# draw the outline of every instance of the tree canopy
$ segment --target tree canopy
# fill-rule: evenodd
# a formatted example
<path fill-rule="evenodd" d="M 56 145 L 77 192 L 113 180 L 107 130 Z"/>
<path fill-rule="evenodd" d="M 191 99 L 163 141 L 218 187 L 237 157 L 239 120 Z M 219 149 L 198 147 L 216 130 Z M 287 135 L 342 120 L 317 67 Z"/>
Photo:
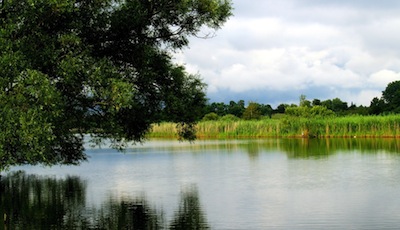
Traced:
<path fill-rule="evenodd" d="M 390 83 L 389 83 L 385 89 L 382 93 L 382 98 L 387 105 L 387 109 L 390 111 L 395 112 L 400 112 L 400 81 L 395 81 Z"/>
<path fill-rule="evenodd" d="M 249 104 L 244 111 L 242 117 L 243 119 L 248 120 L 259 119 L 261 116 L 260 108 L 259 104 L 254 102 L 250 102 Z"/>
<path fill-rule="evenodd" d="M 186 72 L 184 67 L 173 63 L 172 56 L 173 52 L 188 45 L 189 37 L 198 35 L 205 26 L 216 31 L 231 16 L 232 6 L 230 0 L 161 0 L 157 1 L 137 0 L 0 0 L 0 152 L 0 171 L 12 165 L 41 163 L 48 164 L 75 164 L 86 158 L 82 148 L 84 134 L 91 133 L 96 139 L 109 138 L 114 147 L 123 147 L 124 141 L 141 141 L 152 123 L 160 121 L 165 116 L 181 124 L 183 137 L 192 138 L 191 129 L 193 122 L 198 119 L 206 102 L 205 93 L 205 85 L 197 75 L 191 75 Z"/>

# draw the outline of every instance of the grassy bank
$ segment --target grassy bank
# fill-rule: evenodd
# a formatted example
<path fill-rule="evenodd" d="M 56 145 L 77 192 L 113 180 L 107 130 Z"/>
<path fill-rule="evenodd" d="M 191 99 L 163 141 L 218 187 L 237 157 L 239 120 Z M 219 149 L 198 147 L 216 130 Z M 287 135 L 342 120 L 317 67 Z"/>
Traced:
<path fill-rule="evenodd" d="M 196 127 L 197 129 L 197 136 L 200 138 L 233 138 L 256 137 L 400 137 L 400 115 L 388 115 L 386 116 L 353 116 L 322 118 L 296 118 L 268 119 L 248 121 L 244 120 L 234 121 L 209 121 L 199 122 Z M 162 123 L 154 125 L 152 131 L 149 135 L 151 137 L 176 137 L 176 128 L 174 123 Z"/>

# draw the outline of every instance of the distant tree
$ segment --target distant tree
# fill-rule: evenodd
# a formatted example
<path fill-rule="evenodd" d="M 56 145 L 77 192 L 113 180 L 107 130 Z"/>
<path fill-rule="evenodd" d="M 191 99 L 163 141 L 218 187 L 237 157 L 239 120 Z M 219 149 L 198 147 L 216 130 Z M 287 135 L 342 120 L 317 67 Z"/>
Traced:
<path fill-rule="evenodd" d="M 332 98 L 332 110 L 337 113 L 345 111 L 348 109 L 348 105 L 347 102 L 343 102 L 342 100 L 338 98 L 334 98 L 333 100 Z"/>
<path fill-rule="evenodd" d="M 364 115 L 368 115 L 369 113 L 369 107 L 360 105 L 361 106 L 358 106 L 355 110 L 355 114 Z"/>
<path fill-rule="evenodd" d="M 369 110 L 369 114 L 378 115 L 384 112 L 385 111 L 387 106 L 384 100 L 376 97 L 374 97 L 371 102 L 370 105 Z"/>
<path fill-rule="evenodd" d="M 208 108 L 206 110 L 209 114 L 209 112 L 213 112 L 217 114 L 219 115 L 217 116 L 223 116 L 227 114 L 228 114 L 228 105 L 222 102 L 214 102 L 207 106 Z"/>
<path fill-rule="evenodd" d="M 323 106 L 317 105 L 315 106 L 313 106 L 310 110 L 310 116 L 313 117 L 330 117 L 335 116 L 335 113 L 331 110 L 330 110 Z"/>
<path fill-rule="evenodd" d="M 306 99 L 306 95 L 303 95 L 303 94 L 299 96 L 299 106 L 303 106 L 303 104 Z"/>
<path fill-rule="evenodd" d="M 250 102 L 248 106 L 246 108 L 242 116 L 243 119 L 248 120 L 259 119 L 261 118 L 261 114 L 259 106 L 259 104 L 254 102 Z"/>
<path fill-rule="evenodd" d="M 220 118 L 220 120 L 225 121 L 236 121 L 240 120 L 240 118 L 232 114 L 228 114 Z"/>
<path fill-rule="evenodd" d="M 344 111 L 348 109 L 348 107 L 347 102 L 343 102 L 342 100 L 338 98 L 331 99 L 329 99 L 321 102 L 321 105 L 335 112 L 335 113 L 339 113 Z"/>
<path fill-rule="evenodd" d="M 311 107 L 311 102 L 307 100 L 306 99 L 306 95 L 300 95 L 299 100 L 299 106 L 304 107 Z"/>
<path fill-rule="evenodd" d="M 400 112 L 400 81 L 395 81 L 390 83 L 389 83 L 386 88 L 382 93 L 382 98 L 387 105 L 388 112 L 389 111 L 396 112 Z"/>
<path fill-rule="evenodd" d="M 237 103 L 240 108 L 244 108 L 245 106 L 245 101 L 243 100 L 239 100 L 238 103 Z"/>
<path fill-rule="evenodd" d="M 291 106 L 286 108 L 285 113 L 287 115 L 295 117 L 309 117 L 310 112 L 310 108 L 308 107 L 303 106 L 299 106 L 293 107 L 295 106 Z"/>
<path fill-rule="evenodd" d="M 278 105 L 275 111 L 277 113 L 285 113 L 286 107 L 288 107 L 288 105 L 286 104 L 281 104 L 279 105 Z"/>
<path fill-rule="evenodd" d="M 288 107 L 286 110 L 286 114 L 290 116 L 298 117 L 313 118 L 317 118 L 334 116 L 336 114 L 331 110 L 330 110 L 323 106 L 314 106 L 312 107 L 300 106 L 298 107 Z"/>
<path fill-rule="evenodd" d="M 219 118 L 218 114 L 217 114 L 213 112 L 207 114 L 201 119 L 204 121 L 209 121 L 218 120 Z"/>
<path fill-rule="evenodd" d="M 259 104 L 259 109 L 262 116 L 267 116 L 271 118 L 272 114 L 273 114 L 273 110 L 271 106 L 272 105 L 266 104 L 268 105 L 263 104 Z"/>
<path fill-rule="evenodd" d="M 231 114 L 237 117 L 241 117 L 245 109 L 245 104 L 243 100 L 241 100 L 237 102 L 237 103 L 233 101 L 230 101 L 229 105 L 227 109 L 227 114 Z"/>
<path fill-rule="evenodd" d="M 344 113 L 346 115 L 358 114 L 359 115 L 368 115 L 369 113 L 369 107 L 361 106 L 363 105 L 357 106 L 356 104 L 352 103 L 351 104 L 348 108 Z"/>
<path fill-rule="evenodd" d="M 321 103 L 321 100 L 317 99 L 313 99 L 312 103 L 312 107 L 313 106 L 323 105 Z"/>
<path fill-rule="evenodd" d="M 332 110 L 333 108 L 332 100 L 330 99 L 326 100 L 325 100 L 321 102 L 321 105 L 327 108 L 328 109 Z"/>

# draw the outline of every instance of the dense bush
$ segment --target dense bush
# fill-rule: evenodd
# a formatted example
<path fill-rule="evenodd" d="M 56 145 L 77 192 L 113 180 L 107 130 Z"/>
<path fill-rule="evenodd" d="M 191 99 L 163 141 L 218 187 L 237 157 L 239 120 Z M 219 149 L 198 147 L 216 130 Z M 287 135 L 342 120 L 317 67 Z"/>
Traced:
<path fill-rule="evenodd" d="M 241 119 L 236 116 L 231 114 L 228 114 L 220 118 L 222 121 L 237 121 Z"/>
<path fill-rule="evenodd" d="M 217 114 L 213 112 L 206 114 L 202 119 L 203 121 L 207 121 L 218 120 L 219 118 L 218 114 Z"/>

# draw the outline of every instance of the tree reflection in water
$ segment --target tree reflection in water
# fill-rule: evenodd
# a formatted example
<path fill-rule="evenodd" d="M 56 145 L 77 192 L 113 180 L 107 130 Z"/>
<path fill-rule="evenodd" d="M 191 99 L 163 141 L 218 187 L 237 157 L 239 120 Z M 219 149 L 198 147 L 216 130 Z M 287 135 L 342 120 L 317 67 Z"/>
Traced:
<path fill-rule="evenodd" d="M 150 207 L 145 199 L 143 198 L 135 200 L 128 200 L 116 201 L 116 199 L 110 198 L 107 203 L 103 204 L 100 209 L 93 209 L 92 212 L 93 219 L 91 219 L 91 223 L 86 226 L 86 229 L 164 229 L 164 219 L 162 213 Z"/>
<path fill-rule="evenodd" d="M 190 189 L 182 194 L 182 199 L 179 208 L 178 212 L 175 213 L 175 216 L 171 224 L 170 228 L 173 229 L 185 230 L 190 229 L 209 229 L 205 216 L 202 211 L 198 193 L 197 189 L 195 187 L 191 187 Z"/>
<path fill-rule="evenodd" d="M 58 180 L 53 178 L 40 178 L 34 175 L 26 175 L 22 172 L 16 172 L 1 178 L 0 185 L 0 208 L 4 229 L 74 229 L 76 223 L 76 219 L 79 215 L 85 203 L 85 196 L 86 184 L 77 177 L 70 177 Z"/>
<path fill-rule="evenodd" d="M 34 175 L 27 175 L 23 172 L 14 172 L 0 178 L 0 223 L 0 227 L 7 230 L 16 229 L 208 229 L 209 227 L 201 207 L 198 193 L 196 188 L 192 188 L 182 193 L 181 201 L 173 219 L 170 224 L 166 223 L 162 210 L 158 210 L 151 208 L 147 200 L 144 198 L 129 200 L 125 199 L 121 200 L 111 197 L 98 208 L 90 208 L 86 207 L 86 182 L 77 177 L 68 177 L 64 179 L 59 179 L 48 177 L 42 177 Z"/>

